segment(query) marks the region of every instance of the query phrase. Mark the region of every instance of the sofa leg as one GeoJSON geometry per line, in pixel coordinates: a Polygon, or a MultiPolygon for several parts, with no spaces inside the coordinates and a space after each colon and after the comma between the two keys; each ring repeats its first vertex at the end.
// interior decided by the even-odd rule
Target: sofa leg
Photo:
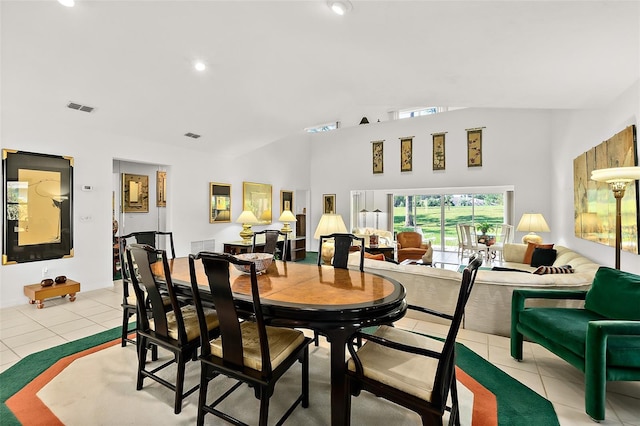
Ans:
{"type": "Polygon", "coordinates": [[[511,349],[511,356],[518,361],[522,361],[523,357],[523,336],[521,333],[517,333],[513,334],[513,331],[510,339],[511,349]]]}

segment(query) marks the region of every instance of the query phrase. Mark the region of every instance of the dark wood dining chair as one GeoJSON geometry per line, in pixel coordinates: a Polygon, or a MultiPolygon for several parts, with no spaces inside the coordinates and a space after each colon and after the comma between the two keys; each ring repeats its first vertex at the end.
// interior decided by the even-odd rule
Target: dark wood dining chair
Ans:
{"type": "MultiPolygon", "coordinates": [[[[364,237],[359,237],[353,234],[347,233],[336,233],[328,235],[321,235],[319,240],[318,261],[318,266],[321,266],[322,261],[321,256],[323,243],[327,240],[333,239],[334,243],[334,253],[330,264],[335,268],[348,269],[348,263],[349,255],[355,250],[359,251],[360,255],[359,266],[360,273],[364,271],[364,254],[365,252],[364,237]],[[354,244],[355,242],[359,242],[359,244],[354,244]]],[[[314,337],[313,339],[315,347],[319,345],[319,336],[317,331],[314,331],[314,337]]]]}
{"type": "Polygon", "coordinates": [[[209,413],[235,424],[244,425],[241,421],[226,413],[219,411],[216,407],[220,402],[244,383],[255,390],[254,394],[260,401],[259,425],[267,426],[269,403],[278,379],[297,361],[302,363],[302,386],[301,393],[277,424],[282,424],[299,404],[306,408],[309,404],[309,358],[308,347],[311,340],[300,331],[288,328],[267,326],[263,317],[255,266],[253,262],[240,260],[231,255],[201,252],[197,255],[189,255],[192,291],[203,337],[205,324],[202,301],[196,275],[195,262],[201,260],[206,274],[213,303],[219,315],[220,325],[220,337],[212,340],[201,337],[201,376],[197,420],[197,425],[203,425],[205,414],[209,413]],[[250,282],[251,296],[240,312],[231,289],[229,268],[231,264],[251,266],[248,278],[250,282]],[[207,403],[207,390],[209,382],[221,375],[238,381],[219,398],[211,403],[207,403]]]}
{"type": "Polygon", "coordinates": [[[351,357],[347,363],[347,378],[350,394],[356,396],[365,390],[414,411],[421,416],[423,425],[441,425],[445,410],[450,410],[449,424],[459,424],[458,400],[455,371],[455,341],[474,282],[478,268],[482,263],[482,258],[473,257],[463,273],[456,306],[453,314],[440,312],[418,306],[408,305],[410,309],[449,320],[450,326],[445,340],[395,328],[391,326],[382,325],[374,333],[358,332],[347,344],[351,357]],[[366,342],[356,350],[356,337],[360,338],[366,342]],[[451,392],[451,408],[445,405],[451,392]]]}
{"type": "Polygon", "coordinates": [[[261,231],[254,232],[253,236],[252,245],[252,252],[255,253],[258,236],[263,235],[265,239],[265,243],[264,247],[262,251],[266,253],[274,254],[275,257],[278,253],[278,240],[280,236],[284,237],[282,248],[280,252],[280,260],[286,261],[287,255],[287,247],[288,243],[287,238],[288,238],[287,233],[282,232],[279,230],[263,230],[261,231]]]}
{"type": "MultiPolygon", "coordinates": [[[[322,246],[324,241],[332,239],[334,240],[334,252],[331,265],[335,268],[348,269],[348,259],[350,254],[357,249],[360,253],[359,271],[364,271],[364,254],[365,250],[364,237],[359,237],[353,234],[347,233],[335,233],[328,235],[321,235],[320,240],[318,253],[322,253],[322,246]]],[[[321,256],[318,254],[318,266],[321,266],[321,256]]]]}
{"type": "MultiPolygon", "coordinates": [[[[156,248],[160,245],[167,245],[167,243],[159,244],[158,236],[166,238],[171,251],[171,258],[175,258],[175,252],[172,232],[150,231],[132,232],[131,233],[118,237],[119,251],[121,270],[121,274],[123,289],[123,301],[121,305],[123,309],[121,340],[121,346],[125,347],[127,343],[135,344],[134,340],[127,337],[136,330],[129,325],[129,319],[137,313],[136,297],[131,287],[132,282],[130,277],[131,273],[128,266],[127,260],[125,255],[127,243],[132,242],[143,244],[156,248]]],[[[165,304],[169,303],[168,298],[165,298],[165,304]]]]}
{"type": "MultiPolygon", "coordinates": [[[[184,392],[185,365],[188,361],[197,358],[197,350],[200,345],[200,329],[195,305],[181,305],[176,296],[165,251],[156,249],[147,245],[133,244],[126,249],[130,269],[134,271],[134,261],[137,265],[137,274],[132,272],[131,277],[137,300],[138,312],[144,312],[147,307],[145,300],[149,301],[152,314],[150,319],[145,315],[138,315],[136,332],[138,356],[138,364],[136,390],[142,390],[144,378],[150,378],[175,392],[174,405],[174,414],[181,412],[183,398],[196,391],[198,385],[184,392]],[[173,359],[159,366],[147,366],[147,349],[150,344],[161,347],[173,353],[173,359]],[[171,383],[155,373],[176,363],[176,376],[175,383],[171,383]],[[157,257],[162,264],[163,277],[161,282],[153,273],[149,259],[157,257]],[[165,288],[171,303],[165,306],[161,292],[161,286],[165,288]],[[146,297],[142,290],[142,286],[146,291],[146,297]]],[[[203,313],[204,328],[202,330],[208,339],[219,335],[219,323],[217,313],[208,307],[203,313]]]]}

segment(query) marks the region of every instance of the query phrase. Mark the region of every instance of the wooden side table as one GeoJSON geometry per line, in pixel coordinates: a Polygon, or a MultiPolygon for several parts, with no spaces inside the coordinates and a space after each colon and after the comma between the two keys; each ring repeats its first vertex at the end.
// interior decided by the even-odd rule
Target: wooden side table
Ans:
{"type": "Polygon", "coordinates": [[[80,283],[69,279],[64,283],[56,284],[46,287],[42,287],[40,283],[36,284],[26,285],[24,287],[24,293],[29,299],[29,304],[37,304],[37,309],[42,309],[44,306],[44,300],[48,298],[58,297],[56,296],[65,297],[69,295],[70,303],[76,300],[76,293],[80,291],[80,283]]]}

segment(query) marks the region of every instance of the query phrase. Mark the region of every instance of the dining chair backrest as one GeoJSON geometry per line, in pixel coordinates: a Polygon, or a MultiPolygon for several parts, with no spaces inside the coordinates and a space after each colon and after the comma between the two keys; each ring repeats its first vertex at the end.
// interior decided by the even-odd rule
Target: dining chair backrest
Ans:
{"type": "Polygon", "coordinates": [[[504,244],[512,242],[513,238],[513,225],[505,224],[501,224],[496,226],[496,235],[495,242],[504,244]]]}
{"type": "MultiPolygon", "coordinates": [[[[335,233],[333,234],[320,236],[320,246],[318,253],[322,253],[322,246],[324,241],[333,239],[334,243],[334,252],[332,260],[332,267],[337,268],[348,269],[348,261],[350,253],[354,250],[357,249],[360,255],[359,264],[359,269],[362,273],[364,269],[364,262],[365,244],[364,237],[359,237],[353,234],[347,233],[335,233]]],[[[318,256],[318,265],[321,265],[321,256],[318,256]]]]}
{"type": "Polygon", "coordinates": [[[138,329],[147,332],[151,331],[158,337],[168,341],[175,340],[186,343],[187,335],[181,309],[174,287],[167,258],[166,251],[156,249],[148,245],[140,244],[131,244],[127,249],[128,260],[130,271],[137,271],[131,274],[132,286],[136,294],[139,312],[145,312],[145,301],[149,302],[151,306],[151,316],[153,320],[153,328],[145,315],[140,315],[138,319],[138,329]],[[169,336],[169,327],[167,319],[167,308],[174,312],[178,339],[174,339],[169,336]],[[163,283],[153,273],[150,259],[157,259],[162,263],[163,283]],[[163,295],[166,291],[171,304],[166,304],[163,295]],[[142,290],[146,290],[146,297],[142,290]]]}
{"type": "MultiPolygon", "coordinates": [[[[219,319],[220,333],[222,337],[222,357],[224,364],[240,371],[244,368],[244,350],[241,327],[242,318],[247,318],[248,313],[255,322],[257,327],[262,365],[261,373],[264,378],[270,375],[272,371],[267,337],[260,299],[255,263],[238,259],[234,256],[227,254],[201,252],[196,255],[189,255],[189,263],[192,289],[197,313],[200,321],[201,335],[207,336],[202,333],[203,322],[203,306],[198,287],[195,262],[200,259],[207,277],[212,299],[219,319]],[[230,264],[248,266],[250,271],[246,278],[250,281],[251,295],[251,312],[247,312],[243,309],[242,315],[238,310],[230,284],[230,264]]],[[[201,353],[204,358],[212,354],[208,342],[201,341],[201,353]]]]}
{"type": "Polygon", "coordinates": [[[252,252],[256,252],[257,239],[263,234],[266,242],[262,251],[265,253],[276,254],[278,249],[278,241],[280,236],[283,236],[283,241],[281,255],[280,254],[281,260],[286,261],[286,252],[288,243],[287,238],[287,233],[282,232],[279,230],[264,230],[258,231],[253,233],[252,248],[252,252]]]}
{"type": "Polygon", "coordinates": [[[135,243],[148,245],[154,248],[163,249],[171,254],[172,260],[176,257],[172,231],[136,231],[120,237],[121,238],[127,239],[135,241],[135,243]]]}

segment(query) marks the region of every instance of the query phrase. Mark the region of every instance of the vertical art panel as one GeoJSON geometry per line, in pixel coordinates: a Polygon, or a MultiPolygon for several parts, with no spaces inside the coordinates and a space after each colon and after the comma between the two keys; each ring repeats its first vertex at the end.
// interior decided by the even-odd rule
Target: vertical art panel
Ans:
{"type": "MultiPolygon", "coordinates": [[[[635,126],[632,125],[605,141],[574,159],[574,228],[576,237],[615,247],[615,229],[616,217],[615,199],[612,191],[607,183],[597,182],[590,179],[591,171],[605,168],[637,166],[637,147],[635,126]]],[[[638,229],[639,225],[638,210],[638,189],[635,181],[628,183],[624,196],[621,201],[622,244],[622,250],[637,254],[639,241],[638,229]]]]}

